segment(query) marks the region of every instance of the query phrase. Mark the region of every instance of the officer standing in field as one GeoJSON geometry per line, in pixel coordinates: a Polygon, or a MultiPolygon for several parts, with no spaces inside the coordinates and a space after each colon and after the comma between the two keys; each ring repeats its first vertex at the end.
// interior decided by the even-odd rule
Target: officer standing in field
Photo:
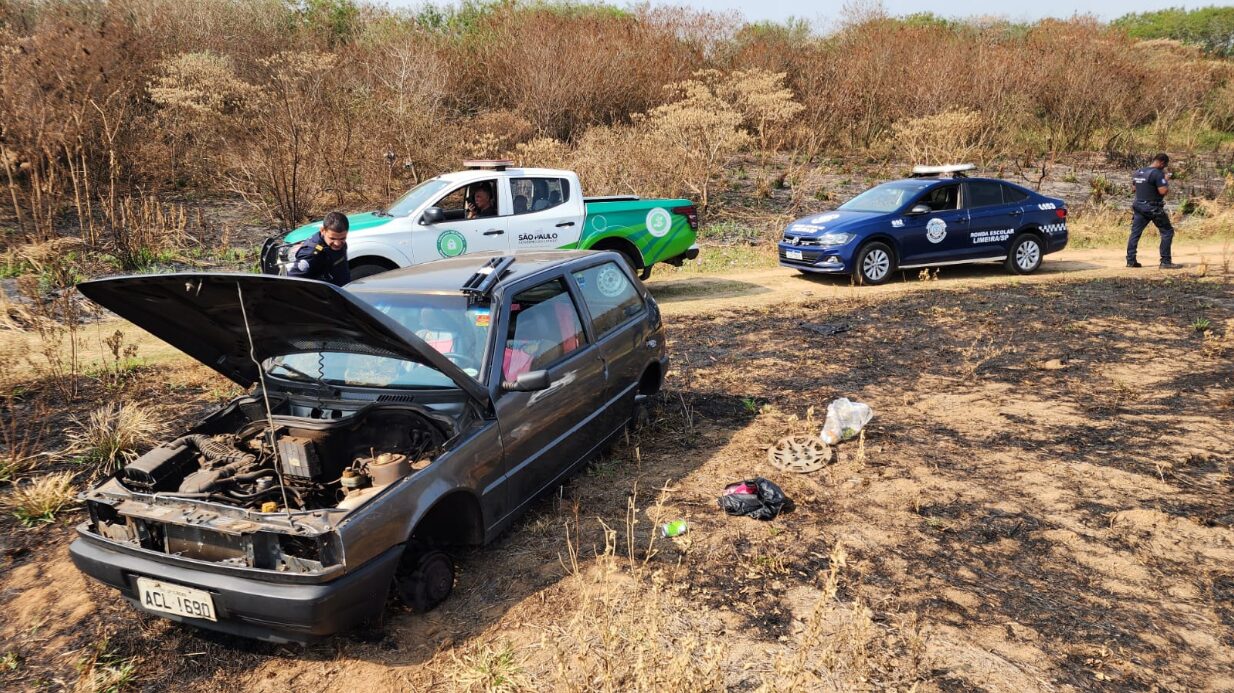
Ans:
{"type": "Polygon", "coordinates": [[[320,280],[328,282],[340,287],[348,283],[351,277],[348,263],[346,242],[349,228],[349,219],[343,214],[337,211],[329,213],[325,216],[321,230],[301,244],[295,253],[294,260],[287,272],[288,276],[320,280]]]}
{"type": "Polygon", "coordinates": [[[1164,199],[1169,191],[1169,177],[1165,171],[1169,163],[1169,156],[1164,153],[1157,153],[1149,166],[1137,170],[1132,177],[1135,193],[1135,198],[1132,206],[1133,218],[1127,249],[1127,266],[1137,268],[1143,266],[1136,260],[1138,245],[1143,231],[1150,221],[1156,226],[1160,234],[1160,269],[1178,269],[1183,266],[1172,262],[1171,249],[1174,230],[1164,205],[1164,199]]]}

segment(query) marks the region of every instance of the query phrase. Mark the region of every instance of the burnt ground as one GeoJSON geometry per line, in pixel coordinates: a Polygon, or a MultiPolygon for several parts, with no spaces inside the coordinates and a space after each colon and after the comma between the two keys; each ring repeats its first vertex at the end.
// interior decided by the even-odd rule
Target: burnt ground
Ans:
{"type": "MultiPolygon", "coordinates": [[[[910,688],[921,690],[1217,690],[1234,688],[1234,288],[1222,279],[1153,275],[953,287],[931,282],[893,294],[860,294],[756,307],[729,306],[673,315],[668,328],[673,368],[650,425],[537,507],[494,545],[462,554],[455,596],[435,612],[417,617],[393,602],[385,628],[303,648],[264,645],[206,634],[137,613],[77,574],[63,553],[79,512],[31,529],[0,518],[0,639],[0,684],[7,689],[72,688],[84,670],[129,664],[125,685],[138,689],[283,690],[288,688],[657,690],[910,688]],[[817,474],[789,475],[766,464],[766,447],[786,434],[817,434],[828,402],[841,395],[866,402],[877,412],[863,441],[838,445],[836,462],[817,474]],[[797,506],[769,523],[725,516],[714,501],[726,482],[762,475],[777,481],[797,506]],[[677,517],[687,518],[692,531],[675,540],[651,540],[656,523],[677,517]],[[827,337],[799,328],[799,322],[849,325],[849,331],[827,337]]],[[[184,381],[171,414],[184,418],[217,400],[219,384],[198,367],[168,365],[138,371],[122,392],[104,391],[96,396],[154,398],[167,379],[184,381]]],[[[47,413],[57,431],[68,425],[62,410],[47,413]]]]}

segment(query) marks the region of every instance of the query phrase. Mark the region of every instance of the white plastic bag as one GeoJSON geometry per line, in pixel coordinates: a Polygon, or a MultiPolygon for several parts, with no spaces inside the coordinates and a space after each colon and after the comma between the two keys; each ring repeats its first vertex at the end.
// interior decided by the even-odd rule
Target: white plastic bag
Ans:
{"type": "Polygon", "coordinates": [[[873,418],[873,411],[868,405],[858,402],[853,402],[846,398],[839,398],[829,404],[824,425],[820,434],[821,440],[830,445],[857,437],[862,429],[873,418]]]}

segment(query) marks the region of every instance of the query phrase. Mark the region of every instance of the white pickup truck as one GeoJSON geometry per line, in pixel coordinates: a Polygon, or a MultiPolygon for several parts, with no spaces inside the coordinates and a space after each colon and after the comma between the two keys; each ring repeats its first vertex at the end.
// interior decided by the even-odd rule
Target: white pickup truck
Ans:
{"type": "MultiPolygon", "coordinates": [[[[678,265],[697,256],[696,233],[699,215],[693,203],[685,199],[641,199],[635,196],[583,198],[577,174],[566,170],[513,167],[509,161],[467,161],[464,170],[438,176],[420,183],[384,210],[349,215],[348,255],[352,279],[442,258],[477,252],[558,249],[601,249],[622,252],[633,268],[648,276],[653,265],[660,262],[678,265]],[[469,205],[480,188],[488,189],[495,199],[493,215],[467,219],[469,205]]],[[[320,220],[296,229],[285,237],[268,239],[260,258],[265,273],[278,273],[294,247],[321,229],[320,220]]]]}

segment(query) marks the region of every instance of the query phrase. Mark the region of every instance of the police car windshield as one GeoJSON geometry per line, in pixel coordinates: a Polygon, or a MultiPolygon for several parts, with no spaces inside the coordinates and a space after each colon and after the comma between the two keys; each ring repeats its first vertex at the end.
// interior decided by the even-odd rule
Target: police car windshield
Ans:
{"type": "Polygon", "coordinates": [[[434,178],[424,182],[411,189],[385,210],[386,214],[397,217],[407,216],[416,210],[425,202],[448,185],[447,181],[438,178],[434,178]]]}
{"type": "Polygon", "coordinates": [[[885,213],[897,211],[923,189],[934,181],[896,181],[879,185],[860,194],[842,205],[837,209],[848,211],[885,213]]]}
{"type": "MultiPolygon", "coordinates": [[[[488,343],[490,314],[487,306],[470,306],[462,295],[388,294],[354,292],[357,296],[406,328],[450,360],[468,375],[478,380],[488,343]]],[[[333,385],[402,388],[455,388],[455,384],[449,377],[427,365],[398,358],[341,352],[327,351],[292,354],[271,359],[266,364],[267,373],[274,378],[302,381],[307,379],[295,370],[333,385]]]]}

